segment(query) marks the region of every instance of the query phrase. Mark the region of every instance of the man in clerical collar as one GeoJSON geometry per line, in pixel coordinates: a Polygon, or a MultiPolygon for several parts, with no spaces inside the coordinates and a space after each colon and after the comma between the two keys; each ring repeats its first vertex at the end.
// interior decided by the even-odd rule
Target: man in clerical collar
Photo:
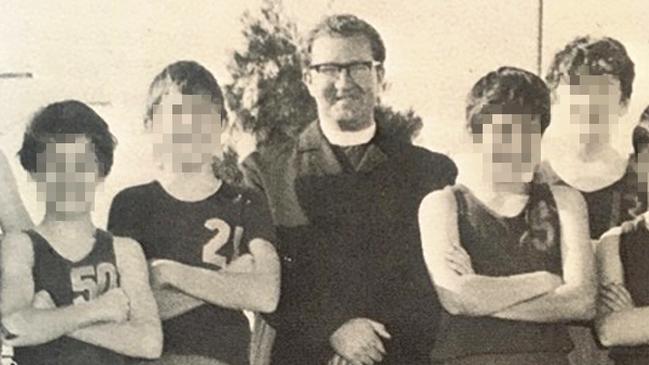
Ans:
{"type": "Polygon", "coordinates": [[[294,142],[282,145],[271,145],[251,154],[243,163],[247,184],[264,192],[270,205],[278,235],[278,250],[282,260],[282,281],[279,307],[274,315],[266,317],[277,331],[271,358],[271,364],[426,364],[436,334],[439,305],[424,265],[417,221],[417,210],[422,198],[432,191],[453,183],[458,172],[450,158],[411,145],[383,133],[375,120],[375,110],[384,84],[386,51],[382,39],[374,27],[353,15],[332,15],[316,26],[308,38],[303,80],[317,104],[318,120],[309,125],[294,142]]]}

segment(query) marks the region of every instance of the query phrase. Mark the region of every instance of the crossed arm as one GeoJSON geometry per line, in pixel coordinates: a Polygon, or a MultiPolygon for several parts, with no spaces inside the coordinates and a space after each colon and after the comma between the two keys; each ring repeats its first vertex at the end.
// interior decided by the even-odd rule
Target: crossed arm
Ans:
{"type": "Polygon", "coordinates": [[[157,282],[155,294],[161,309],[161,318],[169,318],[179,315],[205,303],[233,309],[244,309],[267,313],[275,311],[279,298],[279,286],[280,274],[279,259],[275,250],[271,243],[262,239],[252,239],[249,245],[251,254],[243,255],[223,270],[218,271],[192,266],[169,260],[157,260],[151,263],[153,280],[157,282]]]}
{"type": "Polygon", "coordinates": [[[595,325],[600,342],[606,346],[635,346],[649,343],[649,307],[635,307],[630,295],[624,286],[624,272],[619,253],[620,232],[619,228],[604,235],[597,246],[597,256],[598,277],[600,285],[600,299],[598,303],[595,325]]]}
{"type": "Polygon", "coordinates": [[[2,304],[3,326],[16,337],[5,342],[11,346],[27,346],[43,344],[64,336],[69,336],[128,356],[154,358],[160,355],[162,344],[162,337],[156,307],[148,285],[145,262],[139,246],[132,240],[125,241],[115,245],[122,288],[109,290],[106,294],[84,303],[60,307],[56,307],[47,293],[34,293],[34,279],[32,274],[33,258],[32,245],[27,235],[21,233],[9,235],[3,242],[2,251],[2,304]]]}
{"type": "Polygon", "coordinates": [[[594,287],[593,273],[594,269],[592,251],[589,245],[587,225],[584,215],[586,209],[582,199],[577,192],[563,190],[558,193],[554,192],[559,210],[562,229],[562,252],[564,272],[563,278],[544,271],[501,277],[489,277],[472,273],[462,274],[453,268],[448,257],[456,256],[458,251],[464,252],[459,241],[457,217],[457,204],[451,187],[431,193],[423,200],[420,208],[419,217],[424,255],[426,263],[442,304],[450,313],[472,316],[491,316],[516,320],[547,321],[570,319],[588,319],[593,315],[594,287]]]}

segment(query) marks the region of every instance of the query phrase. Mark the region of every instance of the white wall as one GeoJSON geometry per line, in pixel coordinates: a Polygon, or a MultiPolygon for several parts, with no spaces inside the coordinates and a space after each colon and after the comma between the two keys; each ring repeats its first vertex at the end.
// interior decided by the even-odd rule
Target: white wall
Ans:
{"type": "MultiPolygon", "coordinates": [[[[181,59],[194,59],[209,67],[223,84],[229,81],[226,68],[231,52],[241,44],[239,17],[245,9],[257,9],[261,0],[198,0],[132,1],[64,0],[53,2],[34,0],[2,0],[0,15],[0,72],[33,72],[34,79],[0,79],[0,149],[10,156],[27,207],[36,219],[41,213],[35,199],[34,189],[13,156],[19,147],[24,124],[35,110],[49,102],[69,98],[91,101],[110,101],[110,106],[93,106],[108,122],[119,141],[114,168],[98,201],[96,222],[103,226],[111,199],[123,187],[145,181],[150,178],[149,143],[142,133],[141,119],[148,83],[166,64],[181,59]]],[[[465,95],[480,76],[502,65],[512,65],[536,71],[538,0],[483,0],[461,1],[424,0],[285,0],[287,13],[296,20],[301,31],[307,31],[324,13],[349,12],[365,18],[379,29],[387,46],[388,57],[386,65],[390,87],[384,98],[386,103],[402,109],[413,107],[424,119],[425,126],[420,143],[436,150],[455,152],[462,150],[465,95]]],[[[649,48],[639,14],[648,14],[649,2],[626,0],[616,2],[615,9],[600,0],[545,0],[544,71],[549,61],[548,56],[576,35],[599,30],[619,38],[628,48],[636,63],[638,76],[630,115],[635,119],[648,99],[645,91],[649,75],[644,74],[649,60],[649,48]]]]}

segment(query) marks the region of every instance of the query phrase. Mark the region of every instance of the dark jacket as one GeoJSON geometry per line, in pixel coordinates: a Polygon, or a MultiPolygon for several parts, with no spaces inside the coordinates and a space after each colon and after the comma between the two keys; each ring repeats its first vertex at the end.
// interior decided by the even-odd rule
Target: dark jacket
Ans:
{"type": "Polygon", "coordinates": [[[320,129],[318,122],[314,122],[291,144],[263,149],[254,153],[244,161],[244,171],[247,183],[265,193],[277,228],[279,253],[282,259],[282,279],[280,303],[277,312],[268,319],[277,330],[272,359],[272,364],[324,364],[333,353],[328,340],[334,331],[351,318],[365,317],[383,323],[394,339],[385,342],[389,356],[382,364],[411,364],[426,363],[435,336],[440,308],[423,260],[417,217],[419,205],[424,196],[432,191],[453,183],[458,171],[450,158],[396,140],[382,134],[380,130],[370,143],[356,172],[341,164],[320,129]]]}

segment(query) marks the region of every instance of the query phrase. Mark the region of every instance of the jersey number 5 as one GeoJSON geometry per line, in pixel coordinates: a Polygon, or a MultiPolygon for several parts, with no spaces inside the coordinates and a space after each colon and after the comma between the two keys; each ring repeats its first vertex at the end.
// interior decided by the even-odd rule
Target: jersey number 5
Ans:
{"type": "MultiPolygon", "coordinates": [[[[218,252],[229,240],[231,232],[231,228],[228,223],[218,218],[211,218],[205,222],[205,227],[212,231],[216,231],[216,234],[203,246],[202,255],[202,261],[216,266],[223,269],[227,264],[227,257],[218,254],[218,252]]],[[[234,247],[233,258],[236,258],[239,254],[239,246],[243,230],[242,228],[237,226],[234,233],[234,247]]]]}

